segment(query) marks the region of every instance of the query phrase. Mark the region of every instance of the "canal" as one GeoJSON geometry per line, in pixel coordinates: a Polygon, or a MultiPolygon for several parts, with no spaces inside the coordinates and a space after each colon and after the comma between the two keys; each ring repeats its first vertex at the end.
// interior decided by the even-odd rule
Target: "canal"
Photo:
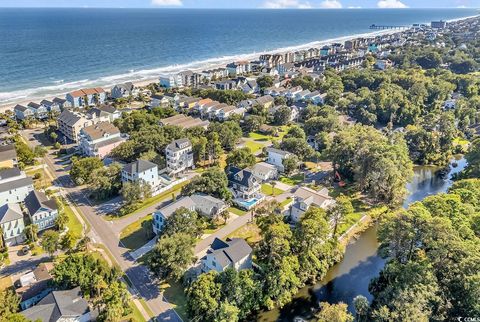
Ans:
{"type": "MultiPolygon", "coordinates": [[[[332,303],[343,302],[349,304],[349,310],[354,314],[353,298],[358,295],[362,295],[371,300],[373,296],[367,291],[371,279],[378,276],[386,261],[377,254],[378,246],[376,235],[378,227],[374,226],[365,231],[358,239],[351,242],[347,247],[343,260],[332,267],[322,281],[314,285],[310,285],[300,289],[292,302],[280,309],[263,312],[258,316],[258,321],[266,322],[281,321],[294,321],[296,317],[308,320],[313,318],[319,302],[326,301],[332,303]]],[[[458,156],[450,165],[447,173],[443,176],[439,174],[440,168],[429,166],[418,166],[414,168],[414,177],[407,187],[409,193],[403,205],[405,207],[414,202],[419,201],[430,195],[446,192],[453,182],[451,177],[465,168],[466,160],[458,156]]]]}

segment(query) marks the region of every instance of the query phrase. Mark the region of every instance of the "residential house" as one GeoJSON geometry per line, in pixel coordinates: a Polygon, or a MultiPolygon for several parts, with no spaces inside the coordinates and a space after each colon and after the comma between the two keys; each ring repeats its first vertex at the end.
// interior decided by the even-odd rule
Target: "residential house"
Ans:
{"type": "Polygon", "coordinates": [[[94,88],[83,89],[71,92],[66,95],[66,99],[72,107],[76,108],[88,106],[92,106],[105,103],[106,97],[106,92],[102,88],[98,87],[94,88]]]}
{"type": "Polygon", "coordinates": [[[168,145],[165,150],[166,159],[167,167],[167,172],[171,175],[175,175],[193,167],[194,167],[192,145],[189,139],[183,138],[174,141],[168,145]]]}
{"type": "Polygon", "coordinates": [[[85,127],[89,126],[95,123],[95,121],[87,119],[84,115],[76,112],[72,112],[68,110],[64,110],[57,119],[57,127],[60,132],[67,138],[76,143],[80,134],[80,130],[85,127]]]}
{"type": "Polygon", "coordinates": [[[217,119],[221,121],[225,121],[229,119],[231,116],[235,115],[239,115],[242,117],[243,117],[246,111],[245,108],[238,108],[234,106],[229,105],[224,107],[218,112],[217,117],[217,119]]]}
{"type": "Polygon", "coordinates": [[[63,109],[71,107],[70,101],[69,103],[66,99],[63,99],[61,98],[55,97],[52,101],[53,104],[58,106],[60,109],[61,112],[63,109]]]}
{"type": "Polygon", "coordinates": [[[4,169],[0,170],[0,205],[8,203],[16,203],[23,202],[26,197],[33,189],[33,182],[32,178],[26,176],[25,172],[19,170],[19,169],[15,167],[10,169],[4,169]]]}
{"type": "Polygon", "coordinates": [[[332,206],[335,202],[333,198],[328,195],[328,189],[324,188],[319,191],[317,191],[307,187],[300,187],[295,191],[294,196],[294,202],[291,206],[289,211],[290,219],[294,222],[298,222],[303,214],[312,206],[317,207],[324,209],[327,209],[332,206]]]}
{"type": "Polygon", "coordinates": [[[184,86],[182,76],[181,74],[171,74],[169,75],[161,75],[159,78],[159,83],[161,87],[170,88],[178,87],[182,87],[184,86]]]}
{"type": "Polygon", "coordinates": [[[237,88],[237,82],[234,80],[221,80],[223,81],[219,81],[215,82],[215,88],[219,90],[232,90],[237,88]]]}
{"type": "Polygon", "coordinates": [[[377,59],[374,66],[378,69],[381,70],[385,70],[392,67],[393,66],[393,62],[391,60],[387,59],[377,59]]]}
{"type": "Polygon", "coordinates": [[[258,180],[258,181],[263,182],[276,179],[278,176],[278,172],[277,168],[273,165],[265,162],[259,162],[254,165],[251,170],[254,175],[258,180]]]}
{"type": "Polygon", "coordinates": [[[48,199],[44,193],[39,191],[34,190],[29,193],[25,199],[25,206],[32,223],[36,225],[40,231],[53,227],[55,225],[55,221],[58,216],[58,207],[54,199],[48,199]]]}
{"type": "Polygon", "coordinates": [[[7,168],[12,168],[18,164],[16,149],[14,144],[9,144],[7,145],[1,145],[0,148],[0,169],[7,168]]]}
{"type": "Polygon", "coordinates": [[[122,182],[142,182],[148,184],[152,188],[152,192],[155,192],[156,188],[158,187],[160,182],[158,172],[158,165],[149,161],[138,159],[140,160],[135,161],[124,166],[121,173],[122,177],[122,182]]]}
{"type": "Polygon", "coordinates": [[[205,129],[209,126],[209,121],[205,121],[198,118],[194,118],[190,116],[186,116],[183,114],[178,114],[171,117],[165,118],[160,120],[160,125],[172,125],[180,127],[184,129],[186,129],[194,127],[201,127],[205,129]]]}
{"type": "Polygon", "coordinates": [[[135,86],[131,82],[127,82],[127,83],[115,85],[111,90],[111,92],[110,96],[115,99],[117,99],[131,96],[133,94],[135,86]]]}
{"type": "Polygon", "coordinates": [[[21,310],[25,310],[33,306],[46,296],[53,290],[52,284],[52,276],[50,272],[52,271],[54,266],[53,263],[48,262],[39,264],[34,270],[27,273],[21,276],[19,280],[21,286],[15,290],[16,294],[21,298],[20,306],[21,310]]]}
{"type": "Polygon", "coordinates": [[[209,98],[205,98],[207,99],[200,99],[200,100],[196,102],[195,106],[193,108],[193,112],[194,112],[198,115],[200,115],[202,112],[202,110],[205,105],[213,102],[213,100],[209,98]]]}
{"type": "Polygon", "coordinates": [[[229,73],[227,68],[218,68],[210,70],[202,71],[202,74],[201,72],[202,77],[209,81],[221,79],[227,77],[228,77],[229,73]]]}
{"type": "Polygon", "coordinates": [[[323,104],[325,103],[325,99],[327,95],[327,93],[323,93],[322,95],[319,91],[315,91],[308,94],[305,96],[305,100],[311,102],[311,103],[316,105],[323,104]]]}
{"type": "Polygon", "coordinates": [[[46,108],[48,112],[55,113],[61,113],[62,109],[63,109],[59,102],[56,102],[44,99],[39,103],[46,108]]]}
{"type": "Polygon", "coordinates": [[[262,96],[256,99],[253,105],[253,106],[257,105],[267,110],[274,105],[274,99],[273,97],[269,95],[264,95],[266,96],[262,96]]]}
{"type": "Polygon", "coordinates": [[[41,120],[48,118],[48,110],[45,106],[32,102],[30,102],[27,106],[29,109],[33,111],[34,115],[35,118],[41,120]]]}
{"type": "Polygon", "coordinates": [[[81,290],[79,286],[73,289],[62,291],[54,291],[50,293],[42,299],[35,305],[25,310],[20,312],[27,320],[48,322],[52,321],[67,322],[79,322],[96,321],[96,312],[91,312],[88,303],[81,295],[81,290]]]}
{"type": "Polygon", "coordinates": [[[33,111],[27,107],[23,106],[24,105],[17,104],[14,108],[14,112],[17,119],[20,120],[24,120],[28,118],[34,118],[35,116],[34,111],[33,111]]]}
{"type": "Polygon", "coordinates": [[[8,246],[12,246],[21,243],[25,240],[24,231],[25,226],[24,221],[23,214],[21,209],[19,203],[4,203],[0,208],[0,226],[2,230],[4,243],[8,246]]]}
{"type": "Polygon", "coordinates": [[[268,156],[266,162],[270,164],[275,166],[278,170],[279,172],[283,172],[284,168],[283,161],[286,159],[294,155],[289,152],[278,149],[272,148],[267,148],[266,150],[268,154],[268,156]]]}
{"type": "Polygon", "coordinates": [[[299,101],[306,100],[306,97],[311,94],[310,90],[304,90],[300,92],[295,95],[294,99],[296,102],[299,101]]]}
{"type": "Polygon", "coordinates": [[[181,79],[181,82],[182,86],[189,87],[196,87],[199,83],[200,85],[202,75],[188,70],[180,72],[177,76],[181,79]]]}
{"type": "Polygon", "coordinates": [[[101,159],[105,158],[116,147],[126,141],[126,138],[122,136],[118,128],[109,122],[100,122],[81,129],[80,131],[78,148],[83,155],[91,157],[97,157],[101,159]]]}
{"type": "Polygon", "coordinates": [[[179,209],[184,208],[190,211],[194,211],[203,216],[210,218],[216,218],[224,211],[228,208],[227,204],[223,201],[217,198],[203,194],[194,194],[192,195],[183,197],[153,213],[153,230],[155,234],[159,234],[163,228],[166,220],[179,209]]]}
{"type": "Polygon", "coordinates": [[[303,88],[301,86],[297,86],[289,89],[286,95],[287,98],[293,100],[295,98],[297,94],[303,91],[303,88]]]}
{"type": "Polygon", "coordinates": [[[247,169],[240,169],[236,167],[230,167],[227,171],[227,176],[229,181],[229,185],[235,197],[240,199],[249,200],[253,198],[260,198],[259,190],[260,192],[260,186],[259,182],[251,170],[247,169]]]}
{"type": "Polygon", "coordinates": [[[236,270],[248,269],[252,268],[252,249],[244,239],[238,238],[228,239],[225,241],[215,238],[207,252],[206,256],[202,258],[201,262],[202,262],[201,268],[202,272],[208,272],[213,270],[219,272],[223,272],[228,268],[232,268],[236,270]]]}
{"type": "Polygon", "coordinates": [[[95,123],[100,122],[108,122],[113,123],[113,121],[120,118],[122,114],[122,113],[113,106],[111,105],[100,105],[102,106],[92,108],[88,110],[86,114],[88,119],[94,120],[95,123]]]}
{"type": "Polygon", "coordinates": [[[228,71],[229,75],[235,76],[238,75],[242,75],[248,73],[252,71],[250,62],[246,61],[240,61],[238,62],[233,62],[227,65],[226,67],[228,71]]]}

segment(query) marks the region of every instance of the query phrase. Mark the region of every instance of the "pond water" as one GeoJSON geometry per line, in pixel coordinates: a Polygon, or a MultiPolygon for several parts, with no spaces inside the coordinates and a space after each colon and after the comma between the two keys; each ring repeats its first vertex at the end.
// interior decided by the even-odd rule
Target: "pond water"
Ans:
{"type": "MultiPolygon", "coordinates": [[[[365,231],[359,238],[348,245],[343,260],[332,267],[322,281],[314,285],[306,286],[299,291],[292,302],[282,308],[260,313],[257,321],[267,322],[280,321],[292,321],[296,318],[308,320],[313,318],[319,302],[326,301],[332,303],[343,302],[349,304],[349,310],[354,313],[353,298],[358,295],[362,295],[371,300],[373,296],[367,291],[371,279],[378,276],[386,261],[377,254],[378,246],[376,235],[378,227],[374,226],[365,231]]],[[[467,164],[465,158],[457,157],[450,165],[447,173],[442,176],[439,171],[440,167],[424,166],[415,166],[414,171],[414,177],[407,187],[409,194],[404,203],[404,208],[414,202],[419,201],[430,195],[446,192],[453,182],[451,177],[465,168],[467,164]]]]}

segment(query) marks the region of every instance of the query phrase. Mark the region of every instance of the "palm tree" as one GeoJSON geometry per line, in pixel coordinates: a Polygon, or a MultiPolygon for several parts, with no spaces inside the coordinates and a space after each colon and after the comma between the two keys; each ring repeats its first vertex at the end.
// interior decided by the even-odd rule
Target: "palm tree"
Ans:
{"type": "Polygon", "coordinates": [[[3,251],[5,248],[5,242],[4,238],[3,229],[4,228],[0,227],[0,251],[3,251]]]}
{"type": "Polygon", "coordinates": [[[221,218],[224,219],[224,223],[226,224],[228,219],[230,216],[230,214],[228,210],[225,210],[221,212],[220,215],[221,218]]]}
{"type": "Polygon", "coordinates": [[[80,240],[77,245],[77,249],[81,251],[87,251],[91,242],[91,241],[90,237],[86,236],[80,240]]]}
{"type": "Polygon", "coordinates": [[[58,214],[57,218],[55,220],[55,224],[59,230],[64,230],[69,220],[68,217],[65,212],[61,211],[58,214]]]}
{"type": "Polygon", "coordinates": [[[31,224],[25,227],[25,234],[27,238],[30,242],[36,242],[38,239],[38,226],[35,224],[31,224]]]}
{"type": "Polygon", "coordinates": [[[272,196],[275,196],[275,185],[277,184],[276,181],[272,181],[271,183],[272,189],[272,196]]]}

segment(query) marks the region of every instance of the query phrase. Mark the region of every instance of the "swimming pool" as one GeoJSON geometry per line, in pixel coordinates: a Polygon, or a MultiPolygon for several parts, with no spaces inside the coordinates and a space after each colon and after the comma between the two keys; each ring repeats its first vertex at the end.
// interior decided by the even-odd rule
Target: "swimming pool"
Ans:
{"type": "Polygon", "coordinates": [[[254,206],[262,199],[254,198],[253,198],[249,200],[248,201],[243,199],[235,199],[234,202],[240,207],[247,210],[251,209],[254,206]]]}

